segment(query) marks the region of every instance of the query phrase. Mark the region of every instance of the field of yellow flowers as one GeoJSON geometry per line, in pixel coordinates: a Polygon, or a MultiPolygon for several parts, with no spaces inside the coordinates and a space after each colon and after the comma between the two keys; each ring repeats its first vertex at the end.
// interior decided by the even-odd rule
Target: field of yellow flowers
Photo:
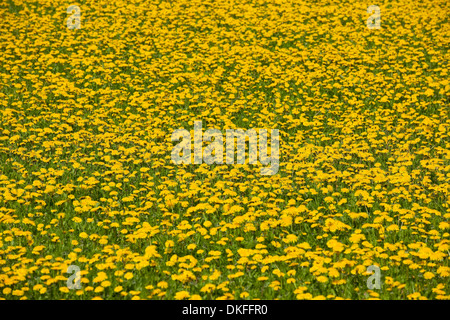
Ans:
{"type": "Polygon", "coordinates": [[[3,0],[0,9],[0,299],[450,299],[450,103],[449,4],[447,0],[399,1],[211,0],[78,0],[3,0]],[[278,173],[268,177],[260,174],[261,165],[237,164],[173,164],[171,132],[182,127],[192,131],[194,121],[202,121],[203,129],[263,128],[280,130],[280,165],[278,173]],[[370,4],[381,8],[381,29],[369,29],[366,23],[370,4]],[[69,30],[67,8],[73,4],[80,7],[81,28],[69,30]],[[381,268],[381,289],[368,289],[369,265],[381,268]],[[80,269],[79,287],[68,288],[69,265],[80,269]]]}

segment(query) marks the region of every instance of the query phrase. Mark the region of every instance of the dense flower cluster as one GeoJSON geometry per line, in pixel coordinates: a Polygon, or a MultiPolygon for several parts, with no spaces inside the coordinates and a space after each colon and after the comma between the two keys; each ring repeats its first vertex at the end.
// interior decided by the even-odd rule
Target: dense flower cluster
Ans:
{"type": "Polygon", "coordinates": [[[377,2],[381,9],[381,28],[369,30],[366,24],[369,1],[215,0],[190,0],[162,1],[86,0],[79,4],[61,0],[10,0],[0,2],[0,245],[0,297],[7,299],[390,299],[449,299],[450,295],[450,107],[448,2],[444,0],[377,2]],[[249,128],[279,129],[280,159],[277,175],[260,175],[261,164],[173,164],[171,133],[183,127],[193,135],[193,121],[202,121],[203,130],[249,128]],[[67,7],[73,3],[81,7],[81,29],[67,29],[67,7]],[[372,264],[381,268],[381,290],[367,289],[368,269],[372,264]],[[72,264],[81,269],[81,289],[67,288],[68,268],[72,264]]]}

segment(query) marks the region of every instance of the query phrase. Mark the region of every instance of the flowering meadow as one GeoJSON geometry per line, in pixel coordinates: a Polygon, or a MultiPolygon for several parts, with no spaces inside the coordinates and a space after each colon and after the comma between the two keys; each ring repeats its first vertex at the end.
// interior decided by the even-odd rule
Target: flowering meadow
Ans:
{"type": "Polygon", "coordinates": [[[450,299],[450,23],[450,5],[447,0],[406,1],[204,0],[1,0],[0,9],[0,299],[450,299]],[[172,131],[183,128],[192,133],[195,121],[202,121],[203,129],[279,129],[279,171],[273,175],[260,175],[261,164],[175,164],[171,159],[172,131]],[[368,28],[368,6],[380,6],[380,29],[368,28]],[[80,28],[68,28],[69,5],[80,7],[80,28]],[[370,265],[379,270],[380,287],[369,289],[370,265]],[[79,275],[77,288],[68,286],[69,276],[79,275]],[[67,273],[69,265],[80,269],[79,273],[67,273]]]}

